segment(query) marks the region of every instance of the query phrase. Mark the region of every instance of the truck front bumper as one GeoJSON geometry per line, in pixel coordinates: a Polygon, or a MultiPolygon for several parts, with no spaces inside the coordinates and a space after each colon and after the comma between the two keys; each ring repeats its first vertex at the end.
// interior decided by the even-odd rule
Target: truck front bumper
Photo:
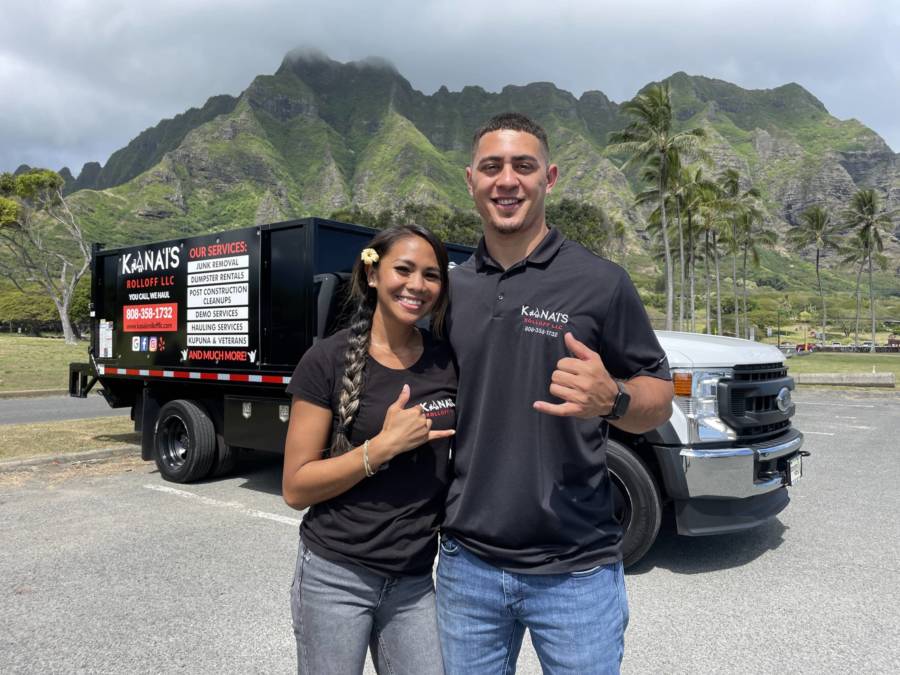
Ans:
{"type": "Polygon", "coordinates": [[[778,489],[787,483],[784,472],[778,468],[780,459],[792,457],[798,453],[803,443],[803,435],[793,429],[788,438],[780,437],[767,442],[738,447],[714,448],[681,448],[679,453],[689,498],[722,498],[741,499],[761,495],[778,489]]]}
{"type": "Polygon", "coordinates": [[[784,509],[789,501],[786,486],[789,460],[799,454],[803,443],[803,436],[799,431],[792,429],[787,433],[765,442],[731,447],[699,447],[655,446],[655,451],[668,495],[674,500],[678,532],[687,535],[702,535],[734,532],[758,526],[784,509]]]}

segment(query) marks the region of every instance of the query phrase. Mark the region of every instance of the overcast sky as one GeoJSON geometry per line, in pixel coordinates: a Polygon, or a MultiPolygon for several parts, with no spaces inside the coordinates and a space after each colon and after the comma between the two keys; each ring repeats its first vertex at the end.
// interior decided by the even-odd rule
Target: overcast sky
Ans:
{"type": "Polygon", "coordinates": [[[684,0],[617,0],[513,0],[383,0],[379,2],[332,0],[157,0],[150,2],[103,0],[1,0],[3,9],[0,48],[0,170],[14,170],[20,163],[57,169],[68,165],[76,175],[85,161],[106,162],[109,155],[143,130],[221,93],[237,95],[258,75],[274,73],[286,52],[297,47],[317,48],[339,62],[379,56],[391,61],[415,88],[429,94],[444,84],[454,91],[473,84],[494,92],[506,85],[549,80],[579,96],[584,90],[599,89],[618,102],[631,98],[642,85],[680,71],[724,79],[747,88],[770,88],[795,81],[814,93],[838,119],[857,118],[880,134],[896,152],[900,149],[900,3],[895,0],[684,0]]]}

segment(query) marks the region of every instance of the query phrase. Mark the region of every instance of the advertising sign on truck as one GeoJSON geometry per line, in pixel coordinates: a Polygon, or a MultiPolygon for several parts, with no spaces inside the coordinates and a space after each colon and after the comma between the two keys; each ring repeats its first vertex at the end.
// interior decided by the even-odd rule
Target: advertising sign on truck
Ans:
{"type": "Polygon", "coordinates": [[[114,303],[120,315],[99,320],[99,358],[115,358],[120,364],[138,366],[183,366],[189,364],[227,363],[237,368],[254,366],[258,355],[257,334],[250,328],[258,323],[257,304],[250,299],[258,294],[260,239],[256,228],[247,228],[226,233],[125,249],[115,254],[114,303]]]}

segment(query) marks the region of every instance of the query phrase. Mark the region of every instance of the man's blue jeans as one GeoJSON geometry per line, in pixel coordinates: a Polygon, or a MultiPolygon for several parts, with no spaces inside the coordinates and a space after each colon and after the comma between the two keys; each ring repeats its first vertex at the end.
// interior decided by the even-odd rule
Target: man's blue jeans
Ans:
{"type": "Polygon", "coordinates": [[[437,595],[438,619],[445,671],[450,675],[467,675],[513,673],[526,627],[531,631],[531,639],[545,674],[576,674],[580,675],[618,673],[624,650],[624,632],[628,622],[628,608],[621,562],[569,574],[549,574],[529,575],[509,572],[488,564],[447,536],[443,536],[437,573],[437,595]]]}

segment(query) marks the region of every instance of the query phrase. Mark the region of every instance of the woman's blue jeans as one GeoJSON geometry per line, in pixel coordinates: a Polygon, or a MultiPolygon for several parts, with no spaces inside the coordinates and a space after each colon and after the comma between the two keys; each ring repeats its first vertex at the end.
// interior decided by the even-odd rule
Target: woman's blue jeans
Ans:
{"type": "Polygon", "coordinates": [[[622,562],[618,562],[571,574],[522,574],[506,571],[488,564],[450,538],[443,535],[437,574],[438,621],[445,669],[448,675],[513,674],[526,627],[545,674],[581,675],[619,673],[624,647],[624,634],[629,617],[622,562]]]}
{"type": "Polygon", "coordinates": [[[297,643],[298,672],[307,675],[352,675],[363,672],[367,648],[371,650],[372,659],[378,673],[418,675],[444,675],[436,623],[433,580],[431,574],[399,577],[383,577],[358,566],[332,562],[314,554],[301,541],[291,595],[293,625],[297,643]]]}

